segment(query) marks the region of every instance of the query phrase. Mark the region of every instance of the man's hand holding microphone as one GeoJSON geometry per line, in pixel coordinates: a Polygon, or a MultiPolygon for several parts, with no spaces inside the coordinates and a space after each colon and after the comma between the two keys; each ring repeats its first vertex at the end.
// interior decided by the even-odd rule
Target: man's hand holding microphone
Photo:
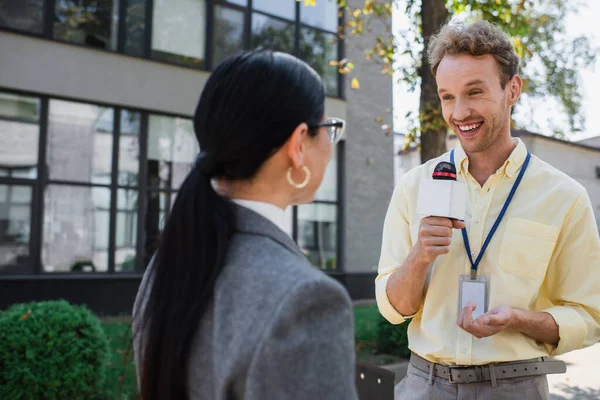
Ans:
{"type": "Polygon", "coordinates": [[[446,162],[441,162],[436,166],[432,176],[433,180],[424,180],[420,187],[417,213],[426,216],[421,219],[417,240],[402,266],[390,276],[386,289],[389,300],[399,313],[405,316],[413,316],[422,305],[425,292],[425,285],[430,265],[440,256],[449,253],[454,229],[461,229],[466,226],[463,221],[466,207],[467,193],[465,186],[456,182],[456,170],[453,164],[446,162]]]}

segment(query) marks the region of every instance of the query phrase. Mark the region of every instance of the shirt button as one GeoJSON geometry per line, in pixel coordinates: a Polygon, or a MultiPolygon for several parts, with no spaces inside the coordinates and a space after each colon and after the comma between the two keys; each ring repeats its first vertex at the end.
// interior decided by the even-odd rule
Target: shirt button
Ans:
{"type": "Polygon", "coordinates": [[[471,256],[474,258],[476,258],[477,254],[477,253],[478,252],[475,251],[471,252],[471,256]]]}
{"type": "Polygon", "coordinates": [[[480,187],[476,186],[474,188],[475,191],[479,191],[480,189],[480,187]]]}
{"type": "Polygon", "coordinates": [[[463,347],[463,348],[460,349],[460,350],[462,354],[467,354],[467,349],[463,347]]]}
{"type": "Polygon", "coordinates": [[[476,217],[474,220],[475,223],[480,223],[481,221],[480,217],[476,217]]]}

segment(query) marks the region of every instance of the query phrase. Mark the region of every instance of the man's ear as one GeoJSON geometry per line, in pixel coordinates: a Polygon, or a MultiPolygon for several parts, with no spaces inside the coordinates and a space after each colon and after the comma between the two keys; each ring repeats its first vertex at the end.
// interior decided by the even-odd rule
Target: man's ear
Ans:
{"type": "Polygon", "coordinates": [[[284,146],[285,151],[292,163],[295,169],[301,168],[304,164],[305,148],[306,148],[305,143],[306,138],[308,135],[308,125],[305,123],[301,123],[295,128],[293,132],[288,139],[284,146]]]}
{"type": "Polygon", "coordinates": [[[514,75],[511,79],[507,84],[509,105],[513,106],[518,102],[522,89],[523,83],[522,78],[518,75],[514,75]]]}

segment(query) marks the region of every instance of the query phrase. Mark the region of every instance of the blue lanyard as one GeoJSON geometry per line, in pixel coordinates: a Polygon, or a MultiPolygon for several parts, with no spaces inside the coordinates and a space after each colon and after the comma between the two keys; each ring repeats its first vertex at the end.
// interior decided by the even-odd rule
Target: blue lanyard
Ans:
{"type": "MultiPolygon", "coordinates": [[[[471,266],[471,279],[475,279],[478,267],[481,261],[482,257],[499,225],[511,202],[527,168],[532,155],[528,152],[527,156],[522,166],[518,176],[495,222],[486,238],[481,250],[478,255],[477,259],[473,261],[468,237],[466,228],[462,228],[462,235],[465,247],[471,266]]],[[[450,154],[450,162],[454,165],[454,148],[450,154]]]]}

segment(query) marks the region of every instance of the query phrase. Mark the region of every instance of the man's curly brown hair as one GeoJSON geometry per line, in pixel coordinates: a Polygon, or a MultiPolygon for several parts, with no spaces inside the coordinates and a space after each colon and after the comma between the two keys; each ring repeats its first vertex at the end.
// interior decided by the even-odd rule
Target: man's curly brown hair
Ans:
{"type": "Polygon", "coordinates": [[[519,60],[507,34],[496,26],[486,21],[478,21],[469,25],[454,23],[447,24],[441,28],[439,32],[430,38],[427,50],[428,61],[432,72],[435,77],[439,64],[445,55],[468,54],[472,56],[492,55],[498,64],[500,75],[500,82],[503,89],[509,80],[518,73],[519,60]]]}

